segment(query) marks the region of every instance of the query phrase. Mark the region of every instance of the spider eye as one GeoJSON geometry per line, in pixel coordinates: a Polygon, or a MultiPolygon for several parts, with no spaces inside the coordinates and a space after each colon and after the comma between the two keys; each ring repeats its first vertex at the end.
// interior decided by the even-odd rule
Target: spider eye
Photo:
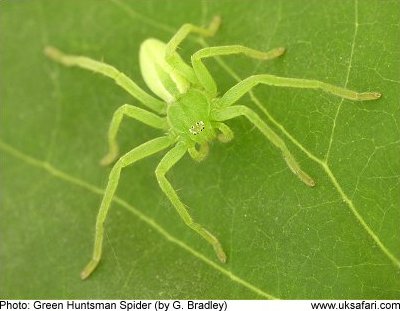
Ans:
{"type": "Polygon", "coordinates": [[[194,126],[193,124],[189,129],[189,132],[193,134],[194,135],[196,135],[203,131],[205,127],[205,125],[203,121],[197,121],[194,126]]]}

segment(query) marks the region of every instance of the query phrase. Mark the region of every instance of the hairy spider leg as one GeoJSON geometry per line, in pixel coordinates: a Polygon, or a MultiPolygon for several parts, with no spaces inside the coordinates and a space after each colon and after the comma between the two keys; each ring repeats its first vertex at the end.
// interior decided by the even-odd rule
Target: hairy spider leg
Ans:
{"type": "Polygon", "coordinates": [[[230,141],[234,138],[234,134],[232,130],[225,124],[221,122],[213,122],[213,125],[221,132],[217,137],[220,142],[225,143],[229,142],[230,141]]]}
{"type": "Polygon", "coordinates": [[[215,16],[207,28],[200,27],[192,24],[183,24],[180,28],[176,33],[170,40],[166,45],[165,52],[165,59],[172,67],[177,69],[181,74],[184,77],[191,83],[197,85],[198,81],[192,67],[187,64],[176,54],[179,44],[191,33],[197,34],[204,37],[209,37],[214,36],[218,29],[221,23],[221,19],[219,16],[215,16]]]}
{"type": "Polygon", "coordinates": [[[208,242],[212,245],[218,258],[222,263],[226,262],[226,255],[220,243],[217,238],[199,224],[194,222],[187,210],[185,206],[181,201],[170,183],[165,176],[165,175],[183,156],[187,150],[186,144],[182,142],[178,142],[175,147],[170,150],[161,160],[155,171],[158,182],[162,190],[171,202],[186,225],[203,237],[208,242]]]}
{"type": "Polygon", "coordinates": [[[85,267],[81,273],[81,278],[86,279],[96,268],[101,258],[104,229],[104,222],[107,216],[110,205],[118,184],[122,168],[132,164],[139,160],[154,154],[167,148],[173,144],[174,140],[167,136],[164,136],[151,140],[136,147],[127,153],[118,160],[113,167],[110,173],[107,185],[100,207],[97,217],[96,224],[95,240],[92,258],[88,264],[85,267]]]}
{"type": "Polygon", "coordinates": [[[193,68],[198,79],[200,83],[209,94],[213,97],[217,97],[217,87],[215,82],[211,75],[202,61],[202,58],[206,58],[210,57],[221,56],[236,54],[243,54],[251,58],[263,60],[268,60],[273,59],[280,56],[284,54],[285,49],[281,47],[265,52],[264,52],[239,45],[230,45],[228,46],[224,46],[210,47],[204,48],[194,53],[191,58],[193,68]]]}
{"type": "Polygon", "coordinates": [[[117,133],[121,123],[123,116],[126,116],[137,120],[145,124],[155,128],[162,129],[166,130],[168,126],[166,118],[157,115],[140,108],[127,104],[121,106],[114,112],[112,120],[109,127],[108,134],[108,141],[109,149],[108,153],[104,156],[100,162],[101,165],[107,165],[113,162],[117,158],[119,151],[118,144],[116,140],[117,133]]]}
{"type": "Polygon", "coordinates": [[[371,100],[375,100],[381,97],[381,94],[376,92],[364,92],[360,93],[340,87],[316,80],[312,80],[282,77],[266,74],[257,75],[251,76],[238,83],[230,89],[218,100],[217,105],[220,107],[226,107],[233,104],[254,87],[259,84],[264,84],[274,86],[313,89],[320,89],[324,91],[343,98],[356,101],[371,100]]]}
{"type": "Polygon", "coordinates": [[[102,62],[100,62],[84,56],[68,55],[53,47],[49,46],[45,48],[44,53],[50,58],[55,61],[67,66],[77,66],[106,76],[114,80],[116,84],[121,87],[144,105],[155,112],[161,114],[165,114],[166,110],[166,103],[150,95],[143,90],[127,76],[112,66],[102,62]]]}
{"type": "Polygon", "coordinates": [[[170,40],[167,44],[166,49],[166,58],[170,57],[177,49],[180,43],[191,33],[198,34],[205,37],[209,37],[214,36],[218,29],[221,23],[221,18],[218,16],[214,16],[208,27],[206,28],[201,27],[186,23],[180,27],[180,28],[170,40]]]}
{"type": "Polygon", "coordinates": [[[190,155],[195,161],[199,162],[205,159],[207,156],[209,152],[209,147],[208,143],[203,143],[205,144],[201,144],[199,149],[195,149],[197,148],[194,146],[188,148],[188,151],[190,155]]]}
{"type": "Polygon", "coordinates": [[[280,149],[285,160],[287,164],[293,173],[299,177],[302,182],[311,187],[315,186],[315,182],[308,174],[301,170],[299,165],[281,138],[252,110],[246,106],[238,105],[234,105],[236,106],[226,107],[221,110],[213,111],[212,117],[216,120],[221,121],[225,121],[240,116],[244,116],[260,130],[274,145],[280,149]]]}
{"type": "Polygon", "coordinates": [[[320,89],[324,91],[346,99],[355,100],[375,100],[380,98],[381,94],[376,92],[366,92],[360,93],[316,80],[312,80],[289,78],[280,77],[272,75],[263,74],[249,77],[234,86],[230,89],[216,102],[216,106],[223,109],[215,112],[214,118],[218,121],[224,121],[241,115],[246,117],[276,146],[282,151],[285,160],[289,167],[303,182],[309,186],[314,186],[315,182],[304,172],[301,169],[294,157],[290,152],[281,138],[266,125],[254,111],[244,106],[231,106],[254,87],[259,84],[264,84],[276,86],[301,88],[320,89]]]}

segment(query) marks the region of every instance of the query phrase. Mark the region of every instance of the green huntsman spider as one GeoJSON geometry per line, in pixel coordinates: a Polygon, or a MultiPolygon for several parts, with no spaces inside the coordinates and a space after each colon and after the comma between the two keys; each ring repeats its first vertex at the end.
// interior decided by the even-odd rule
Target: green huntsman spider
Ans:
{"type": "Polygon", "coordinates": [[[224,122],[240,116],[246,117],[273,144],[282,152],[283,157],[291,171],[296,175],[308,186],[312,187],[316,184],[313,179],[303,171],[283,141],[253,110],[243,105],[234,105],[240,98],[254,87],[260,84],[283,87],[318,89],[346,99],[362,101],[378,99],[381,95],[375,92],[360,93],[319,81],[282,77],[266,74],[253,75],[239,82],[218,98],[216,83],[202,62],[204,58],[237,54],[243,54],[254,59],[271,60],[284,54],[285,48],[277,48],[267,52],[263,52],[239,45],[207,47],[195,52],[191,57],[191,66],[185,63],[176,51],[179,44],[191,33],[206,37],[213,36],[219,27],[221,18],[215,17],[207,28],[198,27],[191,24],[184,24],[167,44],[153,38],[145,40],[140,46],[140,65],[143,78],[149,88],[158,98],[154,97],[143,90],[127,76],[110,65],[82,56],[67,55],[53,47],[45,47],[45,54],[53,60],[67,66],[77,66],[107,76],[153,112],[127,104],[123,105],[115,111],[108,132],[109,153],[101,160],[101,165],[108,165],[118,158],[118,146],[116,140],[117,131],[124,116],[130,117],[162,131],[163,135],[138,146],[119,158],[113,166],[97,217],[93,257],[81,273],[81,278],[86,279],[96,268],[101,258],[105,220],[123,168],[139,160],[171,147],[157,166],[155,173],[159,185],[187,226],[191,228],[212,245],[219,260],[224,263],[227,257],[218,239],[201,225],[194,221],[165,175],[187,152],[195,161],[202,161],[209,153],[209,142],[215,139],[225,143],[233,139],[233,132],[224,122]]]}

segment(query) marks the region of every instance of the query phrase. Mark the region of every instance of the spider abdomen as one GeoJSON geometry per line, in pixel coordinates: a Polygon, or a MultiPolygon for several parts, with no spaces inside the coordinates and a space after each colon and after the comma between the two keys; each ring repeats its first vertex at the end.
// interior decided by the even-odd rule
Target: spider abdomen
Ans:
{"type": "MultiPolygon", "coordinates": [[[[184,94],[190,86],[190,83],[176,70],[165,60],[165,50],[166,44],[158,39],[150,38],[141,43],[139,57],[141,70],[143,78],[147,85],[152,91],[155,94],[168,103],[173,102],[180,94],[184,94]]],[[[176,51],[173,56],[183,62],[176,51]]]]}

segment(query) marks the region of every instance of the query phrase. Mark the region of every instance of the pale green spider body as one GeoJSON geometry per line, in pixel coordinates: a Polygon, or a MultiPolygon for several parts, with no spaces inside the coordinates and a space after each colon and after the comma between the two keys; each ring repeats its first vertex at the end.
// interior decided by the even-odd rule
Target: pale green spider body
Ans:
{"type": "MultiPolygon", "coordinates": [[[[172,103],[182,94],[186,93],[190,86],[189,81],[185,78],[165,60],[166,44],[159,40],[152,38],[144,41],[141,45],[139,55],[139,59],[141,71],[144,80],[152,92],[161,98],[167,103],[172,103]]],[[[182,63],[184,62],[175,51],[173,54],[175,58],[179,58],[182,63]]]]}
{"type": "Polygon", "coordinates": [[[167,119],[172,132],[180,136],[190,147],[194,147],[196,142],[199,145],[204,145],[216,138],[216,133],[214,127],[211,123],[210,118],[211,106],[212,104],[210,99],[202,91],[195,89],[189,89],[186,94],[183,95],[179,98],[177,98],[176,102],[169,104],[167,111],[167,119]]]}
{"type": "Polygon", "coordinates": [[[360,93],[315,80],[288,78],[265,74],[251,76],[238,83],[221,96],[217,97],[217,87],[215,81],[202,62],[203,58],[236,54],[243,54],[249,57],[264,60],[276,58],[284,53],[284,48],[278,48],[265,53],[238,45],[209,47],[201,49],[191,56],[191,67],[183,61],[176,51],[179,44],[192,32],[204,36],[213,36],[219,27],[220,17],[215,17],[207,29],[188,24],[183,25],[167,44],[155,39],[149,39],[143,42],[140,49],[140,66],[143,77],[150,90],[161,99],[154,97],[143,90],[124,74],[110,65],[82,56],[67,55],[52,47],[45,47],[45,54],[52,59],[67,66],[78,66],[104,75],[112,79],[141,103],[154,113],[138,107],[125,104],[115,111],[108,133],[109,153],[101,160],[101,164],[106,165],[116,161],[118,154],[118,147],[116,137],[119,126],[124,115],[163,131],[163,135],[138,146],[119,158],[111,170],[97,218],[95,240],[92,259],[81,273],[81,278],[85,279],[95,270],[101,258],[104,228],[104,223],[123,168],[141,159],[171,147],[160,162],[155,171],[158,182],[162,190],[171,202],[185,223],[212,245],[220,262],[226,262],[226,255],[218,239],[201,225],[194,222],[187,209],[165,176],[168,171],[188,152],[193,159],[200,161],[206,157],[209,150],[208,143],[216,138],[222,142],[229,142],[233,137],[233,131],[223,122],[241,116],[245,117],[272,143],[280,150],[290,170],[299,177],[302,182],[311,187],[315,185],[314,180],[303,171],[281,138],[252,110],[246,106],[234,104],[245,94],[258,84],[287,87],[319,89],[350,100],[373,100],[379,98],[381,94],[374,92],[360,93]]]}
{"type": "Polygon", "coordinates": [[[146,40],[141,44],[139,56],[141,72],[144,79],[150,90],[161,98],[167,103],[167,117],[168,123],[171,133],[178,136],[186,141],[187,145],[193,148],[196,144],[203,145],[216,138],[216,133],[210,121],[211,101],[212,99],[202,88],[195,77],[195,73],[192,68],[184,63],[179,54],[174,51],[172,55],[176,62],[180,62],[186,69],[185,74],[181,74],[181,72],[169,64],[165,59],[167,45],[159,40],[151,38],[146,40]],[[192,82],[188,81],[185,75],[191,77],[192,82]]]}

